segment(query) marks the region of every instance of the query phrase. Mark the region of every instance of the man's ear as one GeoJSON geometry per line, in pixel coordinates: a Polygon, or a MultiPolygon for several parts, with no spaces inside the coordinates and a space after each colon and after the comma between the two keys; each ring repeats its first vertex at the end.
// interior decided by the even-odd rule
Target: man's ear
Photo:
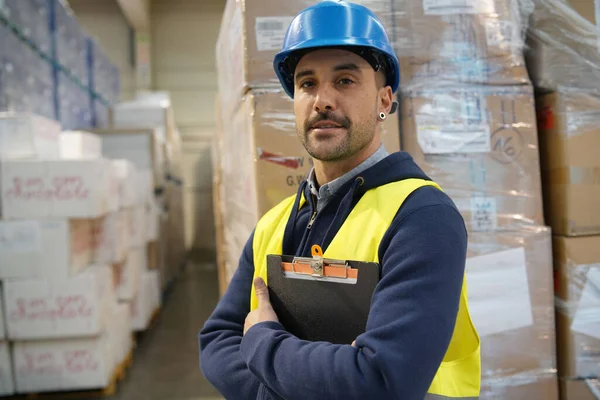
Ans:
{"type": "Polygon", "coordinates": [[[379,93],[380,103],[378,112],[383,112],[387,114],[391,114],[395,111],[393,103],[394,103],[393,98],[393,94],[392,90],[390,86],[385,86],[380,89],[379,93]]]}

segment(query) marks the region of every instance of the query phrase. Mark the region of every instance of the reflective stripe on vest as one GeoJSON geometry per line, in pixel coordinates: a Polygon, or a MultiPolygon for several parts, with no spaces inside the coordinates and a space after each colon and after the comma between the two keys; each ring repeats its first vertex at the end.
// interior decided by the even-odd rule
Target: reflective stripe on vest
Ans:
{"type": "MultiPolygon", "coordinates": [[[[409,179],[377,187],[367,191],[353,209],[329,245],[324,252],[324,257],[335,259],[347,259],[370,262],[379,262],[378,252],[380,243],[405,199],[415,190],[424,186],[433,186],[441,190],[439,186],[433,182],[417,179],[409,179]]],[[[427,400],[456,399],[475,399],[479,397],[481,368],[480,361],[480,339],[469,315],[467,297],[466,277],[464,277],[455,329],[445,356],[428,391],[427,400]]],[[[253,246],[255,271],[254,277],[262,277],[268,285],[267,276],[266,256],[270,254],[281,254],[285,228],[293,207],[296,197],[292,196],[286,199],[265,214],[257,224],[254,236],[253,246]]],[[[258,302],[253,284],[251,294],[251,310],[256,309],[258,302]]],[[[302,207],[305,202],[304,195],[298,207],[302,207]]]]}

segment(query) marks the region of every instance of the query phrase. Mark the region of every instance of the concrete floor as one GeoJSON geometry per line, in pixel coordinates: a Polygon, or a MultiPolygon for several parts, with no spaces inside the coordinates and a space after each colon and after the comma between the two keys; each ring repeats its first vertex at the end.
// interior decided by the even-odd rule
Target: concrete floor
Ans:
{"type": "Polygon", "coordinates": [[[175,283],[155,324],[139,338],[134,354],[133,364],[124,380],[119,383],[117,395],[111,400],[212,400],[223,399],[216,390],[204,379],[199,368],[197,334],[215,306],[218,299],[217,271],[215,265],[205,265],[189,264],[184,270],[175,283]]]}

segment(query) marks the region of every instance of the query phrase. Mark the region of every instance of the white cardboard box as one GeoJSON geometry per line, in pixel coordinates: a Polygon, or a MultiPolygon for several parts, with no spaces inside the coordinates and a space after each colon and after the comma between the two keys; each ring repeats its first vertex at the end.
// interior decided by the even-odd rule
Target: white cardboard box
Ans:
{"type": "Polygon", "coordinates": [[[129,251],[125,262],[123,265],[123,269],[120,273],[120,277],[117,288],[117,295],[119,300],[129,302],[134,299],[139,290],[142,272],[147,269],[147,256],[146,247],[129,249],[129,251]]]}
{"type": "Polygon", "coordinates": [[[46,220],[12,220],[0,221],[0,279],[22,278],[29,279],[34,278],[63,279],[76,274],[91,263],[92,257],[92,221],[84,219],[48,219],[46,220]]]}
{"type": "Polygon", "coordinates": [[[95,160],[58,160],[48,161],[32,160],[6,161],[1,164],[2,210],[3,218],[39,218],[52,217],[75,218],[96,218],[109,211],[110,181],[111,170],[108,160],[102,159],[95,160]]]}
{"type": "Polygon", "coordinates": [[[131,313],[129,305],[125,302],[120,304],[115,304],[112,309],[112,323],[108,330],[115,367],[121,364],[127,357],[133,346],[131,331],[131,313]]]}
{"type": "Polygon", "coordinates": [[[147,243],[147,234],[146,209],[144,204],[140,205],[137,205],[131,208],[126,209],[128,225],[127,224],[130,241],[130,248],[134,248],[145,247],[147,243]]]}
{"type": "Polygon", "coordinates": [[[126,208],[131,207],[141,202],[139,191],[140,186],[137,171],[133,163],[127,160],[121,159],[112,160],[119,183],[119,195],[120,201],[119,208],[126,208]]]}
{"type": "Polygon", "coordinates": [[[4,341],[0,341],[0,396],[9,396],[15,394],[15,390],[12,357],[11,350],[9,342],[4,341]]]}
{"type": "Polygon", "coordinates": [[[63,131],[60,135],[60,156],[64,159],[97,159],[102,157],[102,146],[100,137],[97,135],[89,132],[81,131],[63,131]]]}
{"type": "Polygon", "coordinates": [[[111,129],[99,131],[102,139],[102,151],[104,156],[113,159],[126,159],[132,162],[140,170],[146,170],[150,171],[152,186],[160,186],[164,185],[165,173],[165,157],[163,149],[163,144],[156,129],[127,129],[111,128],[111,129]]]}
{"type": "Polygon", "coordinates": [[[25,113],[2,112],[0,115],[0,160],[32,158],[51,159],[55,159],[59,157],[59,136],[61,129],[60,124],[55,121],[39,116],[33,114],[25,113]]]}
{"type": "Polygon", "coordinates": [[[50,340],[15,342],[13,348],[14,371],[17,390],[20,393],[57,391],[67,391],[105,388],[110,382],[114,369],[114,362],[107,334],[91,338],[81,338],[50,340]]]}
{"type": "Polygon", "coordinates": [[[160,214],[161,212],[156,200],[152,199],[146,206],[146,241],[149,242],[158,241],[159,239],[160,214]]]}
{"type": "Polygon", "coordinates": [[[127,214],[126,210],[122,210],[117,212],[113,212],[92,221],[93,251],[93,262],[101,264],[110,264],[123,262],[130,247],[130,241],[127,214]]]}
{"type": "Polygon", "coordinates": [[[131,304],[132,322],[132,331],[145,331],[148,327],[153,313],[158,307],[156,295],[160,289],[154,286],[158,284],[158,281],[154,278],[156,274],[153,274],[157,271],[144,271],[142,275],[140,289],[131,304]]]}
{"type": "Polygon", "coordinates": [[[106,288],[112,286],[110,267],[99,268],[89,268],[74,277],[62,280],[13,280],[4,282],[5,321],[8,337],[12,340],[21,340],[92,336],[100,334],[108,323],[107,316],[109,303],[109,298],[106,294],[106,288]]]}

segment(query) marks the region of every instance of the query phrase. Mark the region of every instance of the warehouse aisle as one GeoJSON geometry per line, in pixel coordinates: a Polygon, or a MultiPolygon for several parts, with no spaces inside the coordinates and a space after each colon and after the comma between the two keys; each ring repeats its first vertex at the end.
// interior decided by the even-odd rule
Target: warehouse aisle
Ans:
{"type": "Polygon", "coordinates": [[[213,400],[222,399],[218,392],[205,380],[200,371],[198,361],[197,333],[216,304],[218,297],[217,273],[215,265],[205,265],[189,264],[176,282],[158,318],[149,331],[139,338],[135,351],[133,364],[124,381],[120,382],[117,395],[110,399],[117,400],[213,400]]]}

